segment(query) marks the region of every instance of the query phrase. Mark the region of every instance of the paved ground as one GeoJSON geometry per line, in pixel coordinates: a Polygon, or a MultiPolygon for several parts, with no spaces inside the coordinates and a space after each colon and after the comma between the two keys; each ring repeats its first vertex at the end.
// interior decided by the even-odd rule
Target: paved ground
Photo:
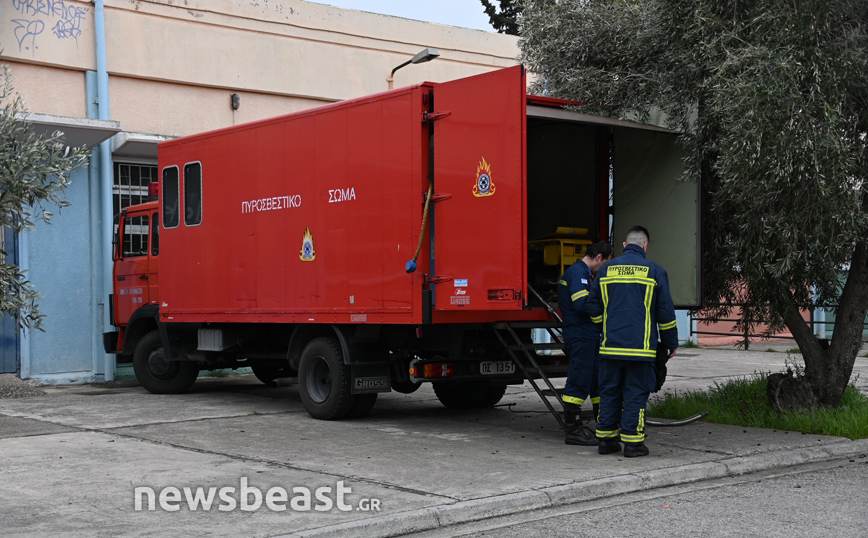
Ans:
{"type": "MultiPolygon", "coordinates": [[[[427,385],[412,395],[383,394],[369,418],[336,422],[314,421],[303,411],[296,386],[270,389],[245,375],[200,379],[188,395],[154,396],[132,383],[43,388],[44,395],[0,399],[0,504],[4,512],[3,536],[83,536],[194,535],[229,536],[395,536],[503,515],[548,509],[668,487],[868,454],[868,441],[698,423],[679,428],[649,428],[650,457],[629,460],[617,455],[599,456],[593,448],[564,446],[560,429],[528,386],[510,388],[498,408],[460,413],[442,408],[427,385]],[[193,495],[198,487],[215,489],[211,510],[189,508],[184,487],[193,495]],[[136,487],[153,489],[155,510],[149,511],[144,494],[143,511],[135,507],[136,487]],[[272,506],[286,511],[271,510],[265,501],[272,488],[272,506]],[[304,504],[304,488],[311,490],[310,503],[304,504]],[[352,489],[338,498],[338,487],[352,489]],[[294,504],[279,496],[282,489],[294,504]],[[263,497],[255,510],[257,491],[263,497]]],[[[667,390],[699,390],[731,377],[784,369],[786,352],[746,351],[724,348],[683,349],[670,363],[667,390]]],[[[855,367],[864,391],[868,377],[868,360],[862,351],[855,367]]]]}
{"type": "Polygon", "coordinates": [[[717,538],[815,538],[823,536],[838,538],[865,538],[868,525],[868,513],[865,509],[865,498],[868,493],[868,456],[803,465],[793,469],[784,468],[661,488],[508,516],[477,521],[416,534],[414,538],[494,537],[499,538],[622,538],[628,536],[674,538],[712,537],[717,538]]]}

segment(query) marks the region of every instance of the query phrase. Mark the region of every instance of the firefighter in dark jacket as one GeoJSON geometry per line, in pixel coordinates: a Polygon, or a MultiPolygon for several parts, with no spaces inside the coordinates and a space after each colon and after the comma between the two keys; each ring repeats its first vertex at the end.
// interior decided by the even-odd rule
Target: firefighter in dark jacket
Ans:
{"type": "Polygon", "coordinates": [[[619,440],[624,443],[624,457],[636,457],[648,455],[649,451],[644,442],[645,409],[650,393],[655,387],[655,374],[654,367],[658,338],[667,349],[669,357],[674,356],[678,345],[675,313],[666,271],[657,263],[647,260],[645,255],[649,239],[649,232],[641,226],[634,226],[627,233],[623,254],[601,266],[583,310],[591,316],[602,316],[603,339],[600,349],[600,409],[596,432],[599,441],[598,452],[604,454],[619,452],[621,448],[619,440]]]}
{"type": "Polygon", "coordinates": [[[603,264],[611,259],[613,250],[609,242],[599,241],[587,248],[583,258],[577,261],[565,271],[558,284],[558,302],[563,321],[563,333],[565,341],[565,350],[569,358],[568,376],[562,397],[566,430],[565,443],[571,445],[597,446],[599,442],[596,437],[585,432],[580,416],[581,406],[590,395],[595,417],[599,406],[598,374],[599,366],[599,352],[601,328],[599,318],[595,324],[588,315],[579,312],[588,297],[594,275],[603,264]]]}

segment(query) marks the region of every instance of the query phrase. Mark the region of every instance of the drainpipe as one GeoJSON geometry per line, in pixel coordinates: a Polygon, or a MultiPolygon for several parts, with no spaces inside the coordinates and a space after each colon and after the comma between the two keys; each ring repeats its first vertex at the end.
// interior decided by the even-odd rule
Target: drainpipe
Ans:
{"type": "MultiPolygon", "coordinates": [[[[103,326],[103,301],[102,297],[103,283],[103,251],[101,247],[103,239],[101,209],[102,205],[101,172],[100,158],[101,150],[98,146],[91,150],[91,158],[88,174],[90,216],[89,220],[90,265],[93,269],[91,273],[91,302],[92,352],[92,371],[94,376],[103,375],[105,364],[105,354],[103,350],[102,335],[98,329],[103,326]]],[[[98,119],[99,115],[98,106],[97,71],[85,71],[86,104],[87,118],[98,119]]]]}
{"type": "MultiPolygon", "coordinates": [[[[102,314],[102,332],[106,332],[111,323],[109,318],[108,297],[112,289],[112,275],[111,244],[113,232],[113,201],[112,197],[113,171],[111,152],[111,139],[100,144],[100,170],[101,201],[100,210],[102,235],[100,243],[102,263],[97,266],[97,271],[101,270],[103,287],[100,294],[102,314]]],[[[104,7],[104,0],[94,0],[94,22],[96,42],[98,113],[98,120],[110,120],[109,79],[107,70],[104,7]]],[[[104,381],[112,381],[115,377],[115,356],[110,354],[105,354],[104,381]]]]}

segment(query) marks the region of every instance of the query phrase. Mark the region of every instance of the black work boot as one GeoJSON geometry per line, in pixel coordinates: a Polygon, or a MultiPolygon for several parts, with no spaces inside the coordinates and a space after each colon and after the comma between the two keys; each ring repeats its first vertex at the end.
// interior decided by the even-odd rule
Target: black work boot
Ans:
{"type": "Polygon", "coordinates": [[[616,453],[621,451],[621,446],[620,442],[616,439],[599,439],[598,453],[603,455],[607,454],[616,453]]]}
{"type": "Polygon", "coordinates": [[[570,445],[595,446],[599,444],[599,440],[594,436],[587,433],[584,428],[580,415],[580,407],[572,404],[566,404],[565,409],[564,418],[566,427],[565,444],[570,445]]]}
{"type": "Polygon", "coordinates": [[[649,450],[643,441],[639,443],[624,443],[624,457],[630,458],[646,456],[649,454],[649,450]]]}
{"type": "Polygon", "coordinates": [[[581,420],[574,421],[576,422],[566,424],[567,427],[565,440],[565,444],[571,445],[592,446],[596,446],[599,444],[599,440],[594,436],[588,433],[583,426],[581,420]]]}

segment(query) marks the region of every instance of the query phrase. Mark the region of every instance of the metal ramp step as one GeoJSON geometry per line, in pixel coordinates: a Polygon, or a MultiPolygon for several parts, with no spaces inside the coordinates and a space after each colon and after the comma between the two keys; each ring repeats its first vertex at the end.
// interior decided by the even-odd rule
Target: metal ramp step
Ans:
{"type": "Polygon", "coordinates": [[[527,368],[528,373],[533,374],[539,376],[541,371],[546,377],[562,377],[566,376],[568,369],[568,365],[557,365],[555,366],[542,366],[539,368],[527,368]]]}
{"type": "Polygon", "coordinates": [[[564,344],[557,342],[552,342],[550,343],[526,343],[522,345],[513,345],[509,348],[516,351],[521,351],[522,349],[535,350],[564,350],[564,344]]]}
{"type": "Polygon", "coordinates": [[[536,349],[563,349],[563,343],[536,344],[522,341],[515,329],[546,328],[550,334],[562,326],[561,321],[555,322],[510,322],[493,324],[493,331],[516,366],[537,393],[552,415],[558,422],[562,429],[566,430],[561,403],[556,409],[536,381],[541,378],[548,388],[547,394],[558,394],[557,389],[552,385],[549,375],[562,375],[566,374],[568,367],[564,365],[550,366],[541,366],[537,361],[536,349]],[[522,353],[529,367],[517,356],[516,352],[522,353]]]}

